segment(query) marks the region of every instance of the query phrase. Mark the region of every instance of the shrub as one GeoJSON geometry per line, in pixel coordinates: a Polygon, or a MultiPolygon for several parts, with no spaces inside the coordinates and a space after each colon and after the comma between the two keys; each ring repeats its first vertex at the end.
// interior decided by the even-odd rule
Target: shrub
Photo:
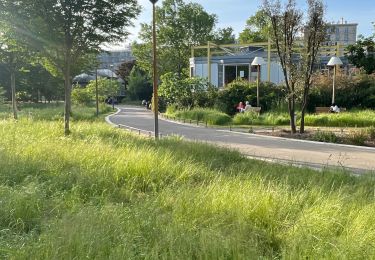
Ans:
{"type": "Polygon", "coordinates": [[[375,140],[375,127],[371,126],[373,127],[369,127],[367,130],[369,136],[371,140],[375,140]]]}
{"type": "MultiPolygon", "coordinates": [[[[375,108],[375,75],[359,75],[354,77],[350,77],[345,75],[342,75],[337,77],[336,103],[340,106],[345,107],[349,109],[354,108],[375,108]]],[[[313,112],[316,106],[327,106],[331,104],[332,90],[332,79],[325,76],[317,76],[314,81],[314,85],[309,96],[308,111],[313,112]]]]}
{"type": "Polygon", "coordinates": [[[181,108],[185,108],[189,109],[193,107],[213,107],[215,103],[218,93],[217,95],[218,89],[209,84],[207,80],[202,78],[188,78],[172,73],[167,73],[161,76],[162,83],[159,87],[159,95],[165,99],[168,104],[175,104],[181,108]]]}
{"type": "Polygon", "coordinates": [[[83,105],[87,105],[91,103],[93,99],[92,95],[91,95],[87,89],[78,87],[72,90],[72,99],[73,103],[83,105]]]}
{"type": "Polygon", "coordinates": [[[366,140],[367,140],[368,136],[366,132],[366,131],[361,130],[359,131],[350,131],[348,135],[347,134],[347,139],[349,142],[350,143],[354,145],[364,145],[366,140]]]}
{"type": "MultiPolygon", "coordinates": [[[[120,83],[116,80],[112,80],[101,78],[99,78],[97,83],[99,100],[103,103],[108,97],[117,96],[119,92],[120,88],[120,83]]],[[[86,87],[86,88],[88,92],[91,96],[92,100],[94,100],[96,95],[96,81],[91,81],[86,87]]]]}
{"type": "Polygon", "coordinates": [[[144,73],[136,67],[134,67],[131,72],[129,77],[128,78],[128,91],[130,99],[135,100],[151,100],[153,89],[151,81],[147,78],[146,74],[144,73]]]}
{"type": "Polygon", "coordinates": [[[17,92],[16,93],[16,97],[17,101],[27,102],[31,101],[31,96],[28,92],[24,91],[19,91],[17,92]]]}
{"type": "MultiPolygon", "coordinates": [[[[256,106],[257,97],[256,92],[257,87],[255,83],[242,80],[236,80],[226,86],[223,91],[219,92],[216,108],[228,114],[233,115],[236,113],[236,105],[240,102],[249,101],[251,105],[256,106]]],[[[260,106],[262,107],[262,111],[266,111],[272,109],[282,106],[285,96],[282,88],[271,83],[262,82],[259,89],[260,93],[260,106]]]]}
{"type": "Polygon", "coordinates": [[[323,131],[317,131],[316,134],[315,132],[311,138],[312,140],[320,142],[325,142],[336,143],[338,142],[338,138],[333,132],[323,131]]]}

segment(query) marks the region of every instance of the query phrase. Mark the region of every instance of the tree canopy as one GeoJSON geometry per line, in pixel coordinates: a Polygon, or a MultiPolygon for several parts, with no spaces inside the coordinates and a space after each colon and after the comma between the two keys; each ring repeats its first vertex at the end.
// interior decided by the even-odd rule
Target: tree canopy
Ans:
{"type": "Polygon", "coordinates": [[[263,42],[267,41],[269,36],[270,28],[270,20],[265,11],[265,10],[262,9],[258,11],[247,20],[245,29],[240,33],[239,37],[240,43],[263,42]]]}
{"type": "Polygon", "coordinates": [[[78,71],[83,63],[82,60],[86,58],[88,54],[99,51],[102,44],[122,40],[128,35],[127,27],[132,26],[132,21],[138,14],[140,10],[136,0],[16,0],[11,2],[7,0],[0,0],[0,5],[3,9],[2,14],[13,14],[13,19],[6,19],[7,24],[14,24],[16,29],[22,32],[27,41],[29,47],[37,50],[44,65],[47,69],[56,75],[60,75],[64,78],[65,84],[65,134],[69,134],[69,127],[71,104],[71,80],[73,72],[78,71]]]}
{"type": "Polygon", "coordinates": [[[347,48],[348,52],[347,56],[350,62],[354,65],[359,68],[362,68],[366,73],[367,74],[371,74],[375,72],[375,33],[374,36],[365,38],[364,37],[360,37],[358,41],[353,45],[349,45],[347,48]]]}
{"type": "MultiPolygon", "coordinates": [[[[189,59],[191,46],[198,45],[207,44],[207,41],[217,39],[224,43],[230,43],[234,40],[233,31],[230,27],[214,32],[217,21],[217,15],[207,13],[200,4],[194,3],[186,3],[182,0],[164,0],[161,7],[157,7],[156,12],[157,39],[158,53],[158,60],[159,74],[161,75],[167,72],[173,72],[181,75],[183,69],[188,67],[188,63],[189,59]]],[[[134,54],[137,59],[137,65],[145,71],[151,74],[152,57],[151,49],[152,41],[152,24],[141,24],[141,30],[139,34],[139,38],[140,42],[133,43],[133,50],[134,54]]]]}

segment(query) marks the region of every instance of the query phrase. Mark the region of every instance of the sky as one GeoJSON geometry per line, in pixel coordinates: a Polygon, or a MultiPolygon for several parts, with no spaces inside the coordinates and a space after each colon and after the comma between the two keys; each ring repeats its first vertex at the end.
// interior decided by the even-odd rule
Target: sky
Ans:
{"type": "MultiPolygon", "coordinates": [[[[375,22],[375,7],[374,0],[324,0],[326,7],[326,20],[330,22],[338,22],[342,18],[349,23],[358,23],[358,33],[368,37],[374,33],[372,22],[375,22]]],[[[246,20],[258,10],[263,0],[195,0],[194,2],[201,4],[208,13],[215,14],[218,16],[218,21],[217,28],[232,27],[237,37],[240,32],[245,28],[246,20]]],[[[150,23],[152,16],[152,6],[149,0],[137,0],[142,7],[142,11],[138,18],[134,23],[134,27],[129,30],[131,34],[126,42],[128,44],[137,39],[138,32],[139,32],[141,23],[150,23]]],[[[307,0],[296,0],[300,7],[304,6],[307,0]]],[[[159,0],[157,5],[161,5],[162,0],[159,0]]]]}

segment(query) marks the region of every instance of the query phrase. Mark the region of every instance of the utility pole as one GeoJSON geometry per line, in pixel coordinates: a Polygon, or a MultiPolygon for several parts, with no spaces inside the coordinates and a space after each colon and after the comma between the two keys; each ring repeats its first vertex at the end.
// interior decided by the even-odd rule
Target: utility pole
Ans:
{"type": "Polygon", "coordinates": [[[155,5],[158,0],[150,0],[150,1],[153,5],[153,30],[152,34],[153,38],[153,100],[154,120],[155,120],[154,125],[154,129],[155,139],[158,140],[159,138],[159,134],[158,113],[158,89],[157,68],[157,59],[156,38],[156,10],[155,5]]]}

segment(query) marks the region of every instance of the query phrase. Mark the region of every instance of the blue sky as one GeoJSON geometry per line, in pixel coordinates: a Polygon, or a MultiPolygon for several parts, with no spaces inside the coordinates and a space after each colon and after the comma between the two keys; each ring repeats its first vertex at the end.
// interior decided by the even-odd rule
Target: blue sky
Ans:
{"type": "MultiPolygon", "coordinates": [[[[371,22],[375,22],[375,7],[374,0],[324,0],[325,4],[327,7],[326,17],[327,21],[338,21],[342,18],[350,23],[354,22],[359,24],[358,29],[358,33],[367,36],[371,35],[374,31],[371,22]]],[[[197,0],[193,1],[200,4],[210,13],[218,14],[218,27],[226,27],[231,26],[235,31],[236,35],[242,31],[249,16],[253,15],[257,11],[263,0],[197,0]]],[[[139,2],[142,7],[142,12],[135,22],[135,27],[130,30],[132,34],[129,38],[128,42],[130,42],[137,39],[137,35],[140,27],[138,24],[151,21],[151,13],[152,7],[149,0],[139,0],[139,2]]],[[[301,7],[305,4],[306,0],[297,0],[301,7]]],[[[159,0],[158,4],[159,6],[163,0],[159,0]]]]}

